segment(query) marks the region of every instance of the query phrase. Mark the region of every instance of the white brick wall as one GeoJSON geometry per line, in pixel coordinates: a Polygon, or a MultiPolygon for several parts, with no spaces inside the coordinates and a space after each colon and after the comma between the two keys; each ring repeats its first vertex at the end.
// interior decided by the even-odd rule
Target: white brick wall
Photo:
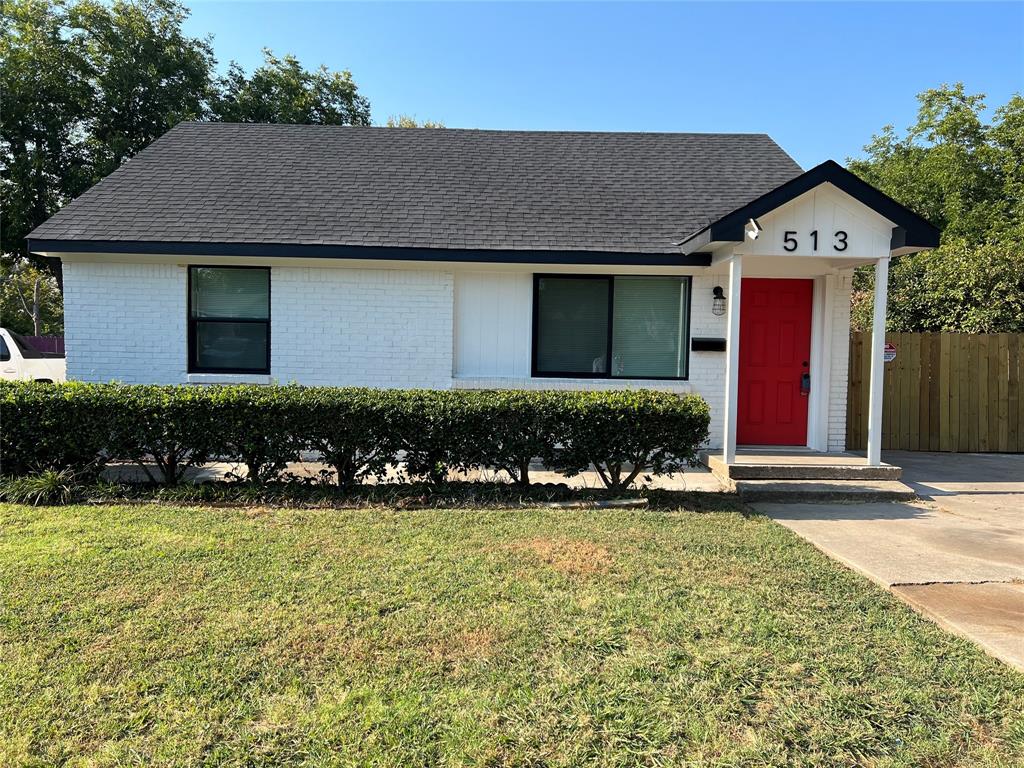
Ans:
{"type": "MultiPolygon", "coordinates": [[[[689,381],[693,391],[701,395],[709,404],[711,415],[709,434],[709,445],[714,448],[721,448],[724,428],[726,352],[690,352],[689,381]]],[[[726,315],[716,316],[712,314],[713,287],[720,285],[727,288],[724,276],[695,276],[692,283],[691,306],[691,337],[725,338],[727,334],[727,319],[726,315]]]]}
{"type": "Polygon", "coordinates": [[[94,382],[120,381],[126,383],[178,383],[185,381],[187,356],[186,296],[187,278],[185,267],[156,264],[82,263],[65,262],[63,266],[65,333],[68,378],[94,382]]]}
{"type": "Polygon", "coordinates": [[[407,387],[450,388],[452,379],[453,274],[438,271],[286,268],[274,267],[271,274],[272,320],[272,377],[283,383],[294,381],[306,385],[358,385],[398,388],[407,387]]]}
{"type": "Polygon", "coordinates": [[[831,360],[830,385],[828,408],[828,451],[843,451],[846,447],[846,412],[848,389],[848,373],[852,272],[846,272],[836,276],[833,292],[832,333],[828,345],[831,360]]]}
{"type": "MultiPolygon", "coordinates": [[[[426,271],[284,268],[274,267],[271,272],[271,378],[282,383],[446,388],[451,387],[453,279],[450,273],[426,271]]],[[[66,344],[69,378],[97,382],[117,380],[127,383],[187,383],[187,268],[168,264],[64,263],[66,344]]],[[[191,380],[257,380],[261,377],[202,375],[191,380]]]]}

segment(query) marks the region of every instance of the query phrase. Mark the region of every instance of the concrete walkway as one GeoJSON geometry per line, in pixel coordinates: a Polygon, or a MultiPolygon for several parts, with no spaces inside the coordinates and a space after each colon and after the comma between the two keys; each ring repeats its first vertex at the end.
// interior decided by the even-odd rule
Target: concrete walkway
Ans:
{"type": "Polygon", "coordinates": [[[924,499],[920,502],[842,505],[815,504],[801,505],[763,504],[755,506],[826,553],[888,589],[950,631],[973,640],[990,653],[1024,672],[1024,455],[893,453],[884,456],[884,461],[904,467],[904,480],[924,499]]]}

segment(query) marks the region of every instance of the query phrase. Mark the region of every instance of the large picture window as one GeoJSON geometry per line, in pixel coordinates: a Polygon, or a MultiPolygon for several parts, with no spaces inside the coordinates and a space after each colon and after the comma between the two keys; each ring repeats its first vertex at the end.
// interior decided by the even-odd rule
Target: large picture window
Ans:
{"type": "Polygon", "coordinates": [[[270,268],[193,266],[189,268],[189,372],[246,373],[270,373],[270,268]]]}
{"type": "Polygon", "coordinates": [[[687,379],[689,321],[690,277],[584,275],[580,276],[534,275],[533,375],[538,376],[677,379],[687,379]]]}

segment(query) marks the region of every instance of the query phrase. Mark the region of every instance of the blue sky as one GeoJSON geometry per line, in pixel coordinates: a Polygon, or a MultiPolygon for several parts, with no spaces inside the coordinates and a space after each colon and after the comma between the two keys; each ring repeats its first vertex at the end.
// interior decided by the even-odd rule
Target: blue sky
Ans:
{"type": "Polygon", "coordinates": [[[349,70],[372,105],[375,123],[399,112],[442,121],[450,127],[567,130],[767,132],[807,169],[828,157],[844,162],[887,122],[903,128],[915,119],[916,93],[944,82],[963,81],[971,92],[986,92],[990,107],[1005,103],[1012,93],[1024,91],[1024,3],[661,3],[488,3],[213,2],[186,0],[193,12],[185,28],[195,37],[210,34],[222,68],[233,58],[250,70],[261,61],[260,48],[296,54],[307,67],[319,65],[349,70]]]}

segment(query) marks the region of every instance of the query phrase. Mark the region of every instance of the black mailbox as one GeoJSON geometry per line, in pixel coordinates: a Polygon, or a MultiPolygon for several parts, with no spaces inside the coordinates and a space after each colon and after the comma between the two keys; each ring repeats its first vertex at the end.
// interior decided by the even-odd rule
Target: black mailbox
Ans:
{"type": "Polygon", "coordinates": [[[693,337],[691,341],[691,351],[717,351],[722,352],[726,351],[726,338],[693,337]]]}

